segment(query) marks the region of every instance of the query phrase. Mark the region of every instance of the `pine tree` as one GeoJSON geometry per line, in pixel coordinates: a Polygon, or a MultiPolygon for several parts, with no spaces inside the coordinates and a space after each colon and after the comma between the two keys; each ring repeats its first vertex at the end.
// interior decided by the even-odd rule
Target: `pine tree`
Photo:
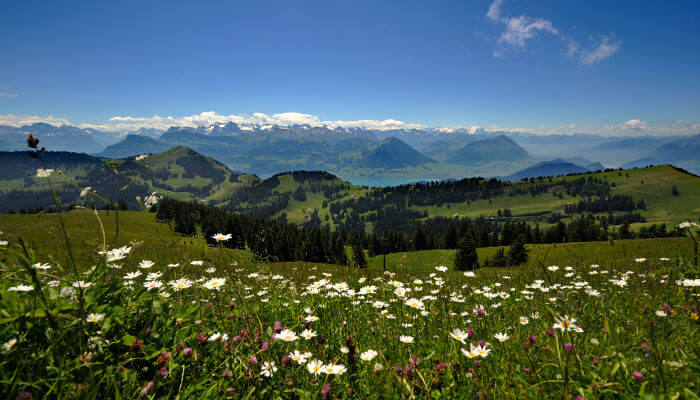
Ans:
{"type": "Polygon", "coordinates": [[[458,237],[457,236],[457,231],[452,221],[450,221],[447,226],[445,234],[443,241],[443,248],[448,249],[455,249],[457,246],[458,237]]]}
{"type": "Polygon", "coordinates": [[[414,232],[413,239],[413,250],[423,250],[427,249],[428,245],[426,236],[422,229],[420,223],[416,228],[414,232]]]}
{"type": "Polygon", "coordinates": [[[678,195],[679,197],[679,192],[676,186],[674,184],[672,187],[672,195],[677,197],[678,195]]]}
{"type": "Polygon", "coordinates": [[[456,255],[455,253],[454,265],[455,269],[463,271],[468,270],[472,270],[478,267],[478,257],[476,249],[476,244],[472,235],[471,234],[467,234],[458,241],[456,255]]]}
{"type": "Polygon", "coordinates": [[[525,246],[525,238],[520,234],[514,241],[510,247],[508,253],[508,262],[510,266],[514,266],[521,265],[527,263],[528,259],[528,251],[525,246]]]}
{"type": "Polygon", "coordinates": [[[364,253],[361,240],[357,239],[352,247],[353,263],[356,268],[366,268],[368,265],[364,253]]]}

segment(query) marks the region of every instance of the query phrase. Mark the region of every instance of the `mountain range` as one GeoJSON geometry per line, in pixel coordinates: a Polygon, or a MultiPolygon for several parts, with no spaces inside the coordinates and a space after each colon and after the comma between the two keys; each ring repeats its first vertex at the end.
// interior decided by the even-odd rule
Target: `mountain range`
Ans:
{"type": "Polygon", "coordinates": [[[646,137],[624,138],[581,134],[548,136],[521,133],[426,129],[397,129],[387,130],[301,125],[241,125],[231,122],[195,127],[172,127],[168,130],[142,129],[130,132],[109,132],[66,125],[58,126],[42,123],[20,127],[0,126],[0,150],[10,151],[26,149],[26,134],[33,133],[49,150],[80,152],[108,158],[123,158],[145,153],[159,153],[175,146],[187,147],[215,159],[235,171],[242,171],[264,177],[288,170],[324,170],[356,183],[371,185],[393,184],[421,180],[457,179],[468,176],[509,176],[540,162],[560,157],[587,168],[590,163],[598,162],[596,168],[671,163],[695,173],[700,173],[696,148],[697,137],[646,137]],[[573,160],[585,157],[586,162],[573,160]]]}

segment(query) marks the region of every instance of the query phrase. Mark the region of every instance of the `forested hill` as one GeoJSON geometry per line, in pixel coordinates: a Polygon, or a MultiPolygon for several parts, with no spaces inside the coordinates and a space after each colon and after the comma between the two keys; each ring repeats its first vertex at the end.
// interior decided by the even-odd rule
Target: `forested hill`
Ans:
{"type": "Polygon", "coordinates": [[[80,153],[60,152],[44,152],[41,159],[30,157],[29,151],[15,152],[0,152],[0,212],[48,210],[53,204],[48,179],[37,175],[38,168],[52,170],[51,180],[61,201],[65,206],[78,205],[95,200],[99,208],[105,205],[99,197],[81,196],[81,192],[88,187],[101,197],[120,202],[122,208],[139,209],[137,196],[143,198],[154,192],[174,198],[187,199],[215,198],[223,193],[232,193],[241,187],[259,181],[258,177],[233,173],[221,163],[183,147],[174,147],[164,152],[143,158],[133,157],[118,159],[95,157],[80,153]]]}
{"type": "MultiPolygon", "coordinates": [[[[454,218],[480,218],[500,223],[517,221],[544,227],[553,226],[563,219],[586,215],[615,227],[628,223],[635,229],[657,223],[675,223],[696,217],[700,212],[700,178],[670,166],[603,171],[555,177],[542,177],[512,182],[479,178],[405,185],[381,188],[371,188],[353,185],[323,171],[300,171],[280,173],[264,180],[252,175],[240,175],[230,171],[223,164],[183,147],[176,147],[138,160],[134,157],[115,160],[71,153],[44,153],[46,168],[56,169],[52,180],[64,204],[83,204],[87,199],[79,197],[81,190],[89,186],[101,196],[122,201],[122,208],[138,209],[137,195],[143,197],[153,192],[175,199],[193,200],[252,217],[350,231],[382,232],[388,230],[412,234],[420,225],[428,231],[454,218]],[[65,177],[76,185],[64,184],[65,177]]],[[[35,176],[42,163],[25,152],[0,153],[0,212],[37,212],[36,207],[46,210],[52,203],[47,180],[35,176]]]]}

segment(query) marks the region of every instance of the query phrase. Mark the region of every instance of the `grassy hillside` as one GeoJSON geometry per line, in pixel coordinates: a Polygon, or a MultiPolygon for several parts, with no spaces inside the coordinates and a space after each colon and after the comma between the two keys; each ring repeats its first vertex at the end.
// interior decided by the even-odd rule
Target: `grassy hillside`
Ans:
{"type": "MultiPolygon", "coordinates": [[[[249,251],[208,246],[201,234],[195,237],[185,237],[177,235],[168,224],[156,222],[154,213],[130,211],[98,211],[105,233],[105,238],[108,248],[127,245],[133,246],[132,260],[150,259],[157,258],[163,263],[180,263],[185,266],[191,259],[215,261],[224,259],[231,263],[252,263],[254,257],[249,251]]],[[[488,274],[506,274],[521,270],[538,270],[552,264],[563,266],[571,264],[583,265],[600,264],[602,268],[622,268],[633,263],[633,259],[641,257],[652,258],[666,257],[691,259],[693,255],[693,241],[689,238],[664,238],[658,239],[619,240],[612,242],[598,242],[528,245],[530,257],[526,265],[515,268],[485,268],[479,270],[488,274]]],[[[21,237],[38,259],[64,266],[68,265],[68,259],[57,214],[23,215],[0,215],[1,238],[17,244],[21,237]]],[[[74,210],[64,215],[75,258],[79,264],[91,265],[98,261],[96,252],[102,248],[102,236],[98,220],[94,212],[87,210],[74,210]]],[[[433,271],[435,266],[442,265],[452,268],[455,250],[427,250],[388,254],[386,258],[387,271],[402,274],[433,271]]],[[[267,263],[270,268],[280,268],[290,271],[311,268],[321,268],[328,271],[345,271],[349,267],[303,262],[267,263]]],[[[367,273],[379,275],[385,270],[383,256],[368,257],[367,273]]],[[[478,248],[479,261],[483,261],[494,254],[499,247],[478,248]]]]}
{"type": "MultiPolygon", "coordinates": [[[[184,262],[193,259],[209,259],[225,254],[226,258],[232,261],[250,261],[253,255],[246,251],[226,248],[216,249],[207,246],[202,237],[184,237],[176,235],[167,224],[157,223],[153,213],[130,211],[97,211],[104,229],[107,248],[133,246],[134,260],[157,258],[168,263],[184,262]]],[[[29,248],[33,249],[37,258],[64,266],[68,266],[68,256],[65,243],[62,238],[62,231],[57,214],[21,215],[5,215],[0,215],[0,224],[3,239],[16,244],[21,237],[29,248]]],[[[103,242],[99,222],[94,212],[87,210],[74,210],[64,214],[67,229],[73,249],[73,255],[78,263],[91,266],[97,259],[97,252],[101,249],[103,242]]]]}
{"type": "MultiPolygon", "coordinates": [[[[584,265],[599,264],[603,269],[610,268],[622,268],[633,265],[635,258],[677,258],[694,259],[694,244],[691,238],[658,238],[652,239],[620,240],[612,242],[582,242],[576,243],[528,245],[529,253],[529,259],[527,264],[514,268],[484,268],[479,271],[502,275],[524,270],[534,270],[539,271],[543,268],[553,264],[562,267],[569,265],[584,265]]],[[[455,254],[455,250],[427,250],[387,254],[386,259],[387,269],[391,271],[415,271],[432,272],[437,265],[443,265],[452,268],[455,254]]],[[[500,247],[477,248],[480,263],[493,256],[500,247]]],[[[383,255],[368,258],[369,269],[382,270],[384,263],[383,255]]]]}
{"type": "MultiPolygon", "coordinates": [[[[636,200],[644,200],[647,205],[647,211],[639,211],[647,217],[648,223],[661,222],[677,223],[687,219],[693,219],[700,215],[700,178],[680,171],[669,165],[609,172],[604,172],[552,178],[551,182],[555,184],[583,177],[593,177],[606,180],[616,185],[612,189],[612,194],[629,194],[636,200]],[[674,197],[671,192],[674,185],[678,188],[680,196],[674,197]]],[[[546,193],[533,196],[526,194],[509,196],[509,194],[529,186],[529,182],[515,182],[505,195],[493,199],[451,204],[449,209],[445,207],[416,207],[420,210],[426,210],[432,216],[451,216],[455,214],[472,217],[484,215],[496,215],[498,209],[510,208],[514,216],[564,209],[564,205],[578,202],[582,198],[564,194],[562,199],[551,194],[559,188],[555,186],[546,193]]]]}
{"type": "MultiPolygon", "coordinates": [[[[611,186],[611,195],[622,194],[632,196],[635,201],[643,200],[647,206],[647,210],[635,210],[646,217],[648,224],[664,222],[671,225],[690,219],[696,219],[700,213],[700,178],[683,172],[668,165],[654,167],[549,178],[538,181],[515,182],[504,187],[503,193],[487,199],[479,199],[460,202],[415,206],[407,203],[407,209],[427,212],[429,217],[443,216],[447,217],[460,216],[465,217],[496,216],[498,210],[510,209],[514,218],[537,222],[544,226],[548,225],[542,216],[556,212],[563,212],[565,204],[573,204],[587,197],[567,195],[564,189],[566,183],[577,179],[590,177],[607,181],[611,186]],[[531,195],[528,190],[537,184],[544,184],[549,186],[546,192],[531,195]],[[679,196],[671,196],[673,185],[678,189],[679,196]],[[561,198],[554,195],[561,192],[561,198]]],[[[377,189],[356,186],[336,179],[327,181],[329,184],[344,188],[343,196],[336,199],[326,196],[320,192],[307,192],[307,201],[301,202],[291,200],[288,205],[275,212],[274,217],[286,213],[288,222],[304,222],[315,210],[324,223],[326,215],[331,215],[330,205],[336,203],[369,196],[377,189]],[[324,199],[327,204],[324,208],[324,199]]],[[[274,185],[272,189],[280,194],[293,192],[303,185],[293,180],[290,175],[279,175],[279,184],[274,185]]],[[[639,223],[632,226],[637,228],[643,224],[639,223]]],[[[366,226],[371,228],[372,224],[368,222],[366,226]]],[[[346,208],[346,212],[351,212],[351,208],[346,208]]],[[[331,219],[330,225],[335,226],[331,219]]]]}
{"type": "Polygon", "coordinates": [[[252,175],[240,175],[233,172],[220,163],[184,147],[174,147],[164,152],[143,158],[110,159],[90,156],[85,154],[61,152],[47,152],[43,154],[43,161],[29,156],[28,152],[0,152],[0,211],[7,212],[10,208],[18,212],[22,208],[49,207],[54,203],[49,189],[52,183],[63,204],[81,204],[85,201],[91,201],[91,196],[80,196],[82,189],[88,187],[97,195],[114,201],[123,200],[133,209],[139,207],[135,196],[145,197],[155,191],[162,195],[180,199],[218,199],[230,194],[242,187],[256,182],[258,178],[252,175]],[[53,169],[50,179],[36,175],[38,168],[53,169]]]}
{"type": "MultiPolygon", "coordinates": [[[[450,196],[456,192],[467,190],[457,182],[445,184],[437,188],[421,186],[374,189],[353,185],[327,173],[302,171],[275,175],[263,181],[253,175],[240,175],[229,170],[223,164],[183,147],[176,147],[161,153],[152,155],[142,160],[131,158],[114,160],[73,153],[45,153],[46,168],[56,169],[52,179],[63,203],[82,204],[85,199],[79,197],[82,188],[89,186],[97,193],[108,198],[125,200],[131,208],[137,208],[136,196],[144,196],[153,192],[179,199],[203,201],[256,217],[285,219],[289,222],[323,224],[333,227],[339,226],[372,228],[382,207],[399,206],[411,224],[433,217],[484,217],[495,218],[499,210],[509,209],[513,220],[524,220],[546,226],[552,223],[551,215],[561,218],[565,207],[591,196],[585,192],[568,193],[568,188],[577,180],[597,179],[610,186],[609,195],[627,195],[646,204],[646,210],[634,210],[647,220],[633,225],[636,230],[643,225],[665,222],[670,225],[700,216],[700,178],[667,165],[618,171],[594,173],[498,184],[499,188],[486,194],[450,196]],[[680,195],[671,196],[674,185],[680,195]]],[[[22,152],[1,154],[0,161],[0,211],[52,205],[47,178],[36,178],[35,171],[42,163],[22,152]]]]}

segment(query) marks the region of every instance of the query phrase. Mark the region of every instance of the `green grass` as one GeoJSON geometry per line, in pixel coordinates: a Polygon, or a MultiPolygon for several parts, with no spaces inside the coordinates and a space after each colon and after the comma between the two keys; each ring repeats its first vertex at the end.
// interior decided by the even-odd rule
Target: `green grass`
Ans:
{"type": "MultiPolygon", "coordinates": [[[[694,220],[700,213],[700,178],[679,171],[668,165],[602,173],[593,173],[568,177],[560,177],[552,178],[552,183],[556,183],[591,176],[604,179],[616,185],[610,193],[630,195],[637,201],[644,200],[647,205],[647,211],[638,210],[648,221],[644,224],[634,224],[633,229],[648,224],[665,222],[670,226],[689,219],[694,220]],[[679,189],[680,197],[671,196],[671,189],[674,185],[679,189]]],[[[561,199],[553,195],[552,191],[534,196],[528,195],[508,195],[514,190],[527,187],[529,183],[515,182],[511,188],[506,188],[505,193],[490,200],[479,200],[440,206],[415,206],[409,207],[419,211],[427,211],[430,217],[440,216],[449,217],[456,215],[464,217],[496,216],[498,210],[509,208],[516,218],[527,214],[544,212],[563,211],[565,205],[577,203],[582,198],[565,195],[561,199]]],[[[313,210],[317,210],[323,222],[329,213],[329,207],[321,207],[324,199],[322,193],[307,193],[307,201],[303,202],[292,201],[281,213],[286,213],[289,222],[299,223],[304,221],[313,210]]],[[[302,185],[294,181],[290,175],[281,175],[279,184],[274,190],[281,192],[292,192],[302,185]]],[[[348,200],[351,194],[357,197],[365,195],[372,190],[352,185],[336,180],[334,184],[339,185],[346,184],[349,189],[348,193],[337,201],[348,200]]],[[[541,226],[548,227],[547,221],[538,220],[541,226]]],[[[535,217],[522,217],[534,223],[535,217]]],[[[368,222],[367,227],[372,228],[368,222]]]]}
{"type": "MultiPolygon", "coordinates": [[[[65,250],[56,214],[0,216],[1,239],[10,242],[0,250],[0,344],[0,391],[6,397],[116,399],[126,398],[279,399],[316,399],[326,390],[338,399],[444,399],[449,398],[536,399],[587,398],[695,399],[698,391],[697,289],[680,287],[676,280],[697,277],[697,266],[691,263],[689,238],[531,246],[531,263],[517,268],[477,270],[473,279],[451,269],[451,250],[392,254],[387,257],[388,272],[382,270],[381,257],[370,258],[368,269],[300,262],[267,264],[254,261],[248,252],[206,246],[202,238],[181,238],[147,213],[119,212],[120,233],[116,235],[116,213],[99,213],[110,246],[132,245],[133,250],[118,262],[120,269],[108,267],[97,253],[103,241],[96,216],[85,209],[64,214],[78,266],[76,272],[65,264],[65,250]],[[312,353],[311,359],[346,367],[342,374],[313,376],[304,366],[284,358],[295,350],[312,353]],[[317,336],[288,342],[273,337],[275,323],[298,334],[308,327],[317,336]],[[557,318],[571,316],[582,332],[554,329],[557,318]],[[481,343],[491,352],[485,357],[469,358],[468,349],[481,343]],[[145,275],[159,273],[150,279],[164,284],[158,291],[145,289],[145,275]],[[202,284],[215,277],[227,279],[218,290],[205,289],[202,284]],[[167,283],[187,278],[191,287],[176,291],[167,283]],[[369,362],[352,357],[373,349],[379,354],[369,362]],[[276,370],[269,377],[261,375],[264,363],[274,362],[276,370]],[[461,343],[450,335],[457,328],[469,332],[461,343]],[[145,270],[137,267],[142,259],[153,260],[155,265],[145,270]],[[207,340],[216,332],[228,335],[221,343],[207,340]],[[82,291],[72,287],[79,279],[91,285],[82,291]],[[29,267],[38,262],[51,264],[47,271],[29,267]],[[376,286],[374,293],[360,294],[361,287],[376,286]],[[398,340],[402,334],[414,339],[409,345],[398,340]],[[509,335],[503,343],[495,339],[496,332],[509,335]],[[32,287],[30,292],[11,290],[21,285],[32,287]],[[143,275],[129,279],[122,277],[137,270],[143,275]],[[434,269],[439,263],[449,267],[446,273],[434,269]],[[307,315],[319,317],[317,322],[303,322],[307,315]],[[20,237],[26,241],[27,256],[23,255],[20,237]],[[204,260],[203,266],[190,265],[190,260],[204,260]],[[165,267],[170,262],[180,262],[180,268],[165,267]],[[558,272],[545,269],[550,265],[560,265],[558,272]]],[[[479,257],[488,256],[495,248],[479,249],[479,257]]]]}
{"type": "MultiPolygon", "coordinates": [[[[523,270],[541,270],[543,263],[563,266],[574,263],[581,265],[599,264],[606,267],[622,268],[631,264],[633,259],[637,258],[682,257],[689,258],[693,251],[693,240],[687,238],[680,238],[640,239],[594,242],[526,245],[529,251],[529,258],[528,263],[516,268],[523,270]]],[[[387,269],[391,271],[418,271],[425,272],[432,271],[434,267],[440,265],[452,267],[454,259],[455,250],[425,250],[420,251],[393,253],[386,256],[387,269]]],[[[505,246],[480,248],[477,251],[480,263],[494,255],[497,249],[506,247],[505,246]]],[[[368,257],[368,268],[373,269],[383,269],[383,255],[368,257]]],[[[514,268],[485,268],[481,271],[512,271],[514,268]]]]}

